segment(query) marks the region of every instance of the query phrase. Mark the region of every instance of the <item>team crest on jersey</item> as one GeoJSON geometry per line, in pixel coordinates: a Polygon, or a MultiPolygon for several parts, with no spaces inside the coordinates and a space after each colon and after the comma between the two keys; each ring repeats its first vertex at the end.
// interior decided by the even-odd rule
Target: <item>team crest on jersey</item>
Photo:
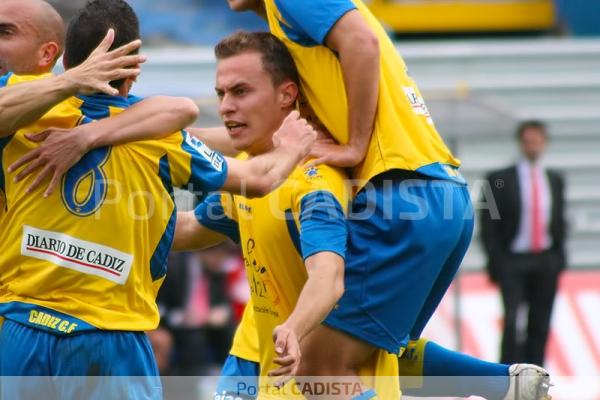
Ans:
{"type": "Polygon", "coordinates": [[[214,168],[220,172],[222,171],[224,161],[224,157],[219,153],[213,150],[212,150],[201,141],[195,137],[186,132],[185,137],[186,143],[198,151],[205,159],[209,161],[214,168]]]}
{"type": "Polygon", "coordinates": [[[21,255],[51,262],[56,265],[86,274],[100,277],[121,285],[126,282],[133,263],[133,255],[127,254],[113,248],[95,243],[78,239],[65,234],[24,226],[21,247],[21,255]]]}
{"type": "Polygon", "coordinates": [[[315,166],[312,167],[306,168],[305,167],[304,173],[306,176],[307,177],[312,179],[315,178],[321,177],[319,170],[319,168],[315,166]]]}

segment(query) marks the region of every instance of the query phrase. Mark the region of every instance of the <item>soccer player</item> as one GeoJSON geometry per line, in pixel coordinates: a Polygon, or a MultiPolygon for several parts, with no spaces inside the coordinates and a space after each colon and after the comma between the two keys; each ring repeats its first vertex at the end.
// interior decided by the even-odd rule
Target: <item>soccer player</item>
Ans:
{"type": "MultiPolygon", "coordinates": [[[[308,151],[316,134],[295,112],[287,117],[274,137],[278,145],[267,153],[247,161],[227,160],[183,131],[173,133],[159,141],[143,141],[121,146],[103,146],[88,153],[65,175],[58,192],[44,199],[24,193],[31,177],[16,184],[4,168],[33,146],[24,135],[55,124],[66,127],[117,112],[130,104],[127,97],[134,78],[110,82],[119,96],[99,95],[67,98],[37,121],[3,138],[1,190],[5,196],[0,222],[4,228],[0,242],[0,314],[4,319],[0,328],[0,373],[3,377],[34,376],[39,378],[27,380],[2,379],[2,398],[125,398],[160,398],[161,390],[153,355],[144,331],[156,328],[159,318],[155,297],[166,273],[166,258],[172,242],[176,213],[172,192],[174,187],[190,189],[204,195],[213,190],[240,191],[243,181],[252,194],[262,194],[287,176],[308,151]],[[112,380],[107,386],[84,380],[55,379],[48,376],[82,376],[141,376],[147,379],[112,380]]],[[[70,23],[64,60],[66,69],[76,67],[86,59],[111,27],[115,28],[114,47],[139,39],[138,21],[132,9],[122,0],[97,0],[87,4],[70,23]]],[[[35,77],[12,75],[2,80],[3,85],[35,77]]]]}
{"type": "MultiPolygon", "coordinates": [[[[280,393],[272,385],[284,382],[267,378],[293,375],[299,362],[284,355],[290,350],[285,346],[294,346],[320,324],[342,294],[347,231],[344,211],[349,195],[344,173],[339,169],[322,165],[308,168],[298,167],[280,188],[263,198],[249,199],[243,196],[213,195],[199,205],[194,212],[179,213],[174,244],[175,250],[201,248],[223,239],[225,234],[237,239],[242,247],[251,294],[251,306],[247,307],[242,325],[250,335],[244,338],[242,330],[238,330],[234,347],[240,349],[239,357],[229,357],[226,368],[234,368],[232,375],[257,373],[258,365],[246,362],[259,359],[260,374],[258,394],[262,398],[277,398],[299,392],[291,386],[284,386],[280,393]],[[272,337],[282,326],[293,326],[298,339],[273,343],[272,337]],[[252,339],[257,331],[259,357],[254,354],[257,345],[240,343],[252,339]]],[[[214,49],[218,61],[216,89],[220,100],[219,111],[235,148],[243,153],[242,158],[252,159],[272,149],[271,126],[277,126],[295,105],[298,93],[298,74],[291,56],[283,44],[269,33],[251,33],[239,32],[222,40],[214,49]]],[[[399,398],[396,357],[379,350],[363,363],[362,374],[368,376],[392,376],[390,380],[379,385],[383,398],[399,398]]],[[[256,394],[257,388],[243,392],[229,381],[230,385],[220,386],[215,398],[225,398],[256,394]]],[[[360,382],[337,393],[345,398],[365,396],[366,391],[360,382]]],[[[369,380],[368,385],[376,384],[369,380]]]]}
{"type": "MultiPolygon", "coordinates": [[[[451,153],[439,135],[418,88],[408,75],[406,66],[380,24],[360,0],[227,0],[234,11],[251,10],[266,18],[271,32],[287,45],[299,69],[303,92],[316,114],[339,144],[325,143],[313,147],[314,165],[321,163],[353,169],[353,176],[358,182],[350,209],[348,247],[345,274],[345,293],[323,324],[302,345],[301,375],[355,375],[357,367],[377,349],[383,349],[402,357],[410,341],[416,341],[448,288],[470,243],[473,226],[473,213],[465,181],[458,171],[460,163],[451,153]],[[373,210],[365,219],[364,210],[373,210]]],[[[541,386],[547,390],[547,372],[538,367],[469,363],[462,373],[475,376],[483,370],[492,375],[507,376],[518,373],[540,376],[529,390],[535,396],[541,386]]],[[[444,375],[454,375],[453,366],[462,359],[460,354],[440,351],[428,359],[444,375]]],[[[504,387],[497,387],[491,397],[499,397],[513,389],[506,378],[504,387]]],[[[278,330],[278,335],[293,337],[293,326],[278,330]]]]}

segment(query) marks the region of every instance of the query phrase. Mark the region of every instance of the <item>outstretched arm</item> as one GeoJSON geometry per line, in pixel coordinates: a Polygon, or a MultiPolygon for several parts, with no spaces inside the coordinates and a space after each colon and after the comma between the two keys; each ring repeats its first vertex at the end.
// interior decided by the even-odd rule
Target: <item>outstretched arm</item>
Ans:
{"type": "Polygon", "coordinates": [[[133,41],[112,51],[108,51],[114,40],[114,32],[111,28],[106,36],[85,62],[59,75],[22,83],[0,89],[0,137],[11,135],[19,129],[39,119],[52,107],[76,93],[87,94],[102,92],[112,95],[119,93],[109,85],[110,81],[138,76],[140,72],[138,64],[145,62],[145,57],[141,55],[128,55],[142,45],[140,40],[133,41]]]}

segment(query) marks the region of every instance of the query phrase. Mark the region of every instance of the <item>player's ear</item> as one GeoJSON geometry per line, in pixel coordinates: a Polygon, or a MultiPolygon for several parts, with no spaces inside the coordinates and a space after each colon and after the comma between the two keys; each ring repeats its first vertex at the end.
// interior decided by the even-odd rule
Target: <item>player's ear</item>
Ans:
{"type": "Polygon", "coordinates": [[[47,42],[42,44],[39,50],[40,55],[39,60],[39,66],[45,69],[45,68],[54,64],[59,54],[60,49],[57,43],[53,42],[47,42]]]}
{"type": "Polygon", "coordinates": [[[279,101],[281,108],[288,108],[293,106],[297,98],[299,93],[298,86],[294,82],[290,81],[286,81],[279,85],[278,92],[279,101]]]}

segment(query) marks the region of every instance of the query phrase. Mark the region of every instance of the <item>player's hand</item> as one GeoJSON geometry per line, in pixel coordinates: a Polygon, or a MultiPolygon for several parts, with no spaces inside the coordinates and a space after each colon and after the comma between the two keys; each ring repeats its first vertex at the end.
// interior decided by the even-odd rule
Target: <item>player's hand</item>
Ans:
{"type": "Polygon", "coordinates": [[[300,114],[294,110],[287,116],[278,130],[273,136],[273,142],[276,147],[280,147],[288,149],[292,151],[298,152],[300,160],[301,159],[308,155],[316,139],[317,134],[313,127],[304,119],[300,117],[300,114]]]}
{"type": "Polygon", "coordinates": [[[293,377],[297,374],[301,359],[300,345],[296,334],[290,329],[283,325],[279,325],[274,329],[273,338],[275,345],[275,349],[276,357],[273,361],[280,367],[267,373],[271,377],[282,377],[276,381],[275,386],[281,388],[293,377]]]}
{"type": "Polygon", "coordinates": [[[140,73],[139,63],[140,64],[146,61],[146,57],[142,55],[130,55],[131,52],[140,48],[141,44],[141,40],[137,39],[114,50],[108,51],[114,40],[114,29],[109,29],[104,39],[82,64],[66,71],[62,76],[70,82],[76,89],[78,93],[86,95],[102,92],[111,95],[118,95],[118,90],[109,85],[110,81],[128,78],[136,78],[140,73]]]}
{"type": "Polygon", "coordinates": [[[43,142],[40,146],[30,151],[9,166],[8,171],[12,172],[25,166],[15,177],[13,181],[17,182],[36,171],[41,169],[30,186],[26,189],[27,194],[38,188],[50,176],[50,181],[44,193],[44,198],[51,195],[63,176],[74,164],[78,162],[85,153],[91,149],[86,132],[76,132],[85,130],[88,125],[81,125],[72,129],[51,128],[38,134],[25,134],[26,138],[34,142],[43,142]]]}
{"type": "Polygon", "coordinates": [[[352,168],[359,164],[365,156],[355,148],[348,145],[331,144],[331,140],[318,140],[313,146],[309,155],[312,160],[307,164],[307,168],[321,164],[325,164],[342,168],[352,168]]]}

